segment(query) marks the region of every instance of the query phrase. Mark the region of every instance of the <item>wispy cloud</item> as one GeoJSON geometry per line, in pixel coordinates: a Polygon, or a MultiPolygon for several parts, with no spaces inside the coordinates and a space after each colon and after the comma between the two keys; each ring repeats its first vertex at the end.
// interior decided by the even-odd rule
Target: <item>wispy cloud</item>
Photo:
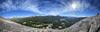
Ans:
{"type": "Polygon", "coordinates": [[[25,0],[25,2],[17,3],[13,3],[13,1],[11,0],[9,0],[5,2],[1,5],[2,10],[3,9],[5,9],[4,12],[10,11],[14,11],[18,9],[21,9],[27,11],[32,11],[32,12],[41,14],[43,13],[39,11],[36,4],[32,3],[32,1],[30,0],[25,0]],[[14,6],[14,4],[15,4],[15,5],[14,6]],[[17,4],[18,4],[18,5],[17,6],[17,4]]]}
{"type": "Polygon", "coordinates": [[[80,0],[77,1],[67,1],[67,0],[48,0],[48,1],[41,0],[41,1],[40,0],[24,0],[22,1],[22,0],[18,0],[18,1],[17,0],[14,2],[14,0],[12,1],[12,0],[7,0],[6,2],[4,2],[2,4],[0,4],[1,7],[0,8],[5,9],[2,11],[7,12],[7,11],[15,11],[15,10],[21,9],[26,11],[32,11],[33,13],[37,13],[42,15],[59,15],[64,13],[67,13],[67,12],[73,12],[73,13],[77,11],[79,12],[85,11],[84,9],[86,9],[86,8],[90,7],[90,4],[87,3],[87,2],[84,1],[80,1],[80,0]],[[74,7],[75,9],[73,9],[73,7],[72,7],[73,5],[72,4],[75,4],[74,6],[76,6],[76,7],[74,7]],[[41,8],[43,9],[41,11],[39,6],[42,6],[41,8]],[[42,3],[42,1],[44,2],[42,3]],[[54,3],[53,1],[55,1],[54,3]],[[42,5],[40,5],[41,3],[42,5]],[[76,5],[77,5],[77,6],[76,5]],[[47,12],[48,11],[48,12],[47,12]]]}

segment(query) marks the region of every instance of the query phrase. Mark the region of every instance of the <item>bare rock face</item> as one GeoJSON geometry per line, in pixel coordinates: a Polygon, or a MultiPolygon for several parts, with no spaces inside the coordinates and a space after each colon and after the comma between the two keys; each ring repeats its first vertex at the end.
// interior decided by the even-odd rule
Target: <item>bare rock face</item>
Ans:
{"type": "Polygon", "coordinates": [[[9,20],[1,19],[0,17],[0,32],[29,32],[32,28],[24,26],[21,25],[16,23],[9,20]]]}
{"type": "Polygon", "coordinates": [[[59,30],[49,29],[41,29],[33,28],[21,25],[16,23],[9,20],[1,19],[0,17],[0,32],[100,32],[100,16],[96,16],[92,17],[89,17],[80,21],[76,23],[70,27],[66,29],[59,30]]]}
{"type": "Polygon", "coordinates": [[[100,16],[95,16],[93,17],[89,17],[80,21],[77,23],[68,28],[67,29],[68,32],[100,32],[100,16]]]}
{"type": "Polygon", "coordinates": [[[7,20],[0,18],[0,32],[63,32],[63,30],[59,30],[49,29],[41,29],[29,27],[21,25],[17,23],[13,22],[9,20],[7,20]]]}

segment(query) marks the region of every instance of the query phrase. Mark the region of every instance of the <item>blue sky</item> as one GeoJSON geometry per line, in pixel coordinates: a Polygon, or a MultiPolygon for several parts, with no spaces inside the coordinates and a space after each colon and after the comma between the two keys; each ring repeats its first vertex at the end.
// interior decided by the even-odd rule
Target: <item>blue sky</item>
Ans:
{"type": "Polygon", "coordinates": [[[64,16],[68,16],[79,17],[92,16],[96,15],[96,13],[100,13],[99,9],[100,11],[100,3],[99,5],[100,1],[99,3],[100,0],[0,0],[0,16],[9,18],[10,17],[21,17],[34,16],[44,16],[51,15],[56,16],[57,15],[64,16]]]}

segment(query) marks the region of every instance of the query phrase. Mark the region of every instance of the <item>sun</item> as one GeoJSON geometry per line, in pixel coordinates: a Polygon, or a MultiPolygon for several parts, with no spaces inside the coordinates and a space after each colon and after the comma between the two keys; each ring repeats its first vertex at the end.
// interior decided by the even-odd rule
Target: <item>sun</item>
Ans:
{"type": "Polygon", "coordinates": [[[71,5],[72,9],[80,8],[79,7],[80,4],[77,2],[73,2],[71,5]]]}
{"type": "Polygon", "coordinates": [[[77,8],[78,5],[75,3],[74,3],[71,5],[73,9],[77,8]]]}

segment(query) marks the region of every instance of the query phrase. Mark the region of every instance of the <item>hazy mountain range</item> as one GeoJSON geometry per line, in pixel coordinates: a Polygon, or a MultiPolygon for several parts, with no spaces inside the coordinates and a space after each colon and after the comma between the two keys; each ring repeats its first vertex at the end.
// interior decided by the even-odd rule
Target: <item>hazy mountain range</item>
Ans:
{"type": "MultiPolygon", "coordinates": [[[[67,28],[61,30],[55,29],[45,28],[47,29],[43,28],[44,29],[33,28],[28,26],[24,26],[20,24],[16,23],[13,21],[8,20],[6,19],[0,18],[0,32],[99,32],[100,30],[100,23],[99,25],[100,21],[99,23],[100,19],[100,16],[91,16],[93,17],[89,17],[82,20],[78,22],[77,22],[71,26],[67,28]]],[[[42,15],[42,17],[43,17],[43,16],[42,15]]],[[[30,17],[29,16],[29,18],[30,18],[30,17]]],[[[31,18],[32,18],[32,17],[31,16],[31,18]]]]}
{"type": "Polygon", "coordinates": [[[32,17],[19,18],[15,18],[15,17],[10,19],[13,21],[19,23],[23,25],[24,25],[36,28],[45,28],[49,26],[51,26],[48,28],[57,29],[63,29],[68,27],[81,20],[87,17],[73,17],[61,16],[30,16],[32,17]]]}

